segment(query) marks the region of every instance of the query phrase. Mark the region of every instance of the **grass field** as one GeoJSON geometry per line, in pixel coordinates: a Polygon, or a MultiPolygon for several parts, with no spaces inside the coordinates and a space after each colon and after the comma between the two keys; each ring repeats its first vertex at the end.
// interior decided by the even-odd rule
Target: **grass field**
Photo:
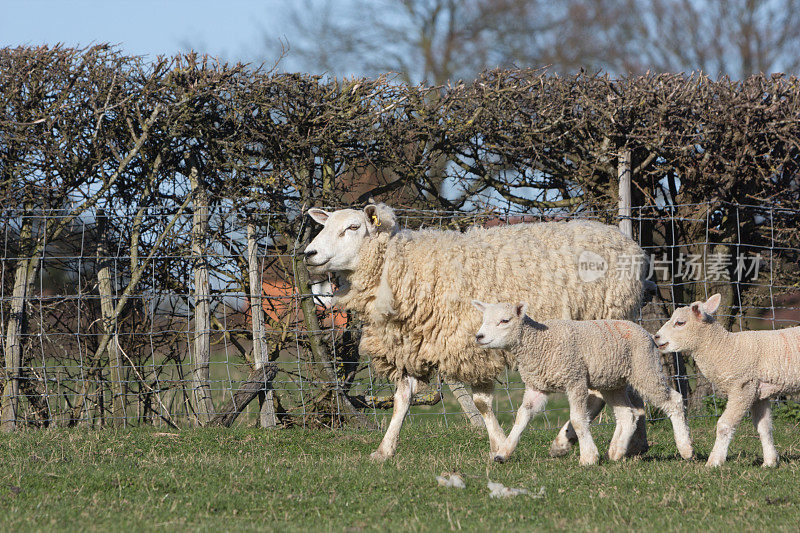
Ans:
{"type": "MultiPolygon", "coordinates": [[[[743,424],[733,442],[727,466],[708,471],[700,461],[688,463],[678,460],[668,423],[658,422],[648,427],[653,448],[644,458],[586,468],[578,467],[576,453],[561,459],[548,458],[546,451],[555,431],[528,431],[509,464],[488,463],[488,445],[484,432],[430,421],[412,424],[404,430],[398,456],[380,466],[366,460],[380,438],[379,432],[233,429],[198,429],[167,433],[151,429],[23,431],[2,437],[0,449],[0,531],[65,530],[332,530],[358,531],[381,530],[601,530],[797,530],[800,519],[800,428],[776,422],[776,441],[783,460],[776,470],[760,468],[761,449],[751,424],[743,424]],[[488,498],[487,479],[538,493],[543,486],[543,497],[521,496],[500,500],[488,498]],[[460,471],[468,484],[465,490],[437,487],[435,476],[445,471],[460,471]]],[[[692,428],[699,459],[706,458],[713,440],[713,419],[692,419],[692,428]]],[[[601,451],[606,450],[612,427],[593,427],[593,433],[601,451]]]]}

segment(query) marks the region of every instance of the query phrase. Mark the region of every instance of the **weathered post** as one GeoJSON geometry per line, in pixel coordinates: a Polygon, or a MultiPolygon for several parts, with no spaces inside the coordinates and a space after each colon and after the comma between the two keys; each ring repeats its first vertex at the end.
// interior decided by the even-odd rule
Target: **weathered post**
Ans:
{"type": "Polygon", "coordinates": [[[210,288],[208,266],[206,255],[206,242],[208,230],[209,210],[207,195],[200,183],[198,166],[192,157],[189,176],[191,188],[193,192],[194,204],[192,223],[191,245],[193,262],[194,282],[194,330],[193,385],[194,407],[197,422],[201,425],[206,425],[213,415],[214,411],[210,383],[210,288]]]}
{"type": "MultiPolygon", "coordinates": [[[[264,321],[264,313],[262,301],[262,287],[260,283],[260,273],[258,267],[257,244],[255,236],[255,224],[248,217],[247,229],[248,270],[249,276],[251,323],[253,339],[253,356],[256,370],[260,370],[267,362],[267,354],[264,321]]],[[[260,413],[259,418],[259,424],[263,427],[277,427],[277,420],[273,400],[273,390],[264,382],[266,389],[259,394],[260,413]]]]}

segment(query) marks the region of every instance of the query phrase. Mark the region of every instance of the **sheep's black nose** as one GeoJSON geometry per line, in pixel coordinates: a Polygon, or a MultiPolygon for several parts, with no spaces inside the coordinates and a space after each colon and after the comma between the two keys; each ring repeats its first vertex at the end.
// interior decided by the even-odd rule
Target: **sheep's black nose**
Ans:
{"type": "Polygon", "coordinates": [[[654,340],[656,341],[660,340],[660,336],[659,334],[655,334],[654,336],[654,340]]]}
{"type": "Polygon", "coordinates": [[[311,249],[313,250],[306,250],[304,253],[305,259],[307,260],[314,256],[317,252],[318,251],[311,249]]]}
{"type": "Polygon", "coordinates": [[[476,340],[476,341],[480,342],[486,336],[483,334],[476,334],[475,338],[476,340]]]}

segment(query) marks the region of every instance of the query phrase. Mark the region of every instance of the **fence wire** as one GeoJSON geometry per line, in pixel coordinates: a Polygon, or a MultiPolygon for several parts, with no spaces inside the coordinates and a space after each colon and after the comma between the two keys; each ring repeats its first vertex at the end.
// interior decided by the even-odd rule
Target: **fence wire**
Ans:
{"type": "MultiPolygon", "coordinates": [[[[0,211],[3,232],[0,307],[5,369],[2,424],[33,427],[133,425],[182,426],[230,423],[269,426],[337,426],[347,414],[334,390],[338,387],[356,408],[378,423],[391,412],[392,385],[372,374],[368,361],[358,357],[359,318],[317,305],[318,330],[310,328],[301,304],[312,295],[299,289],[300,246],[289,232],[285,213],[216,207],[209,210],[205,226],[198,226],[197,213],[162,207],[135,211],[91,211],[76,219],[36,255],[27,253],[53,222],[66,215],[59,211],[0,211]],[[316,360],[309,347],[313,336],[323,340],[331,360],[316,360]]],[[[649,256],[649,277],[659,285],[659,295],[642,309],[640,321],[648,331],[655,332],[676,307],[721,291],[727,300],[719,319],[734,330],[789,327],[800,323],[797,224],[800,212],[769,205],[707,204],[661,205],[633,208],[634,233],[649,256]]],[[[508,211],[458,212],[397,210],[403,227],[461,229],[471,226],[584,217],[617,224],[616,213],[582,209],[571,212],[557,209],[533,213],[508,211]]],[[[663,360],[675,386],[685,395],[695,417],[719,414],[723,401],[697,373],[691,361],[674,353],[663,360]]],[[[446,423],[463,421],[462,409],[448,386],[437,379],[419,393],[410,420],[438,419],[446,423]]],[[[517,409],[524,388],[518,374],[510,369],[497,379],[496,408],[502,419],[517,409]]],[[[556,428],[568,419],[565,401],[555,398],[532,427],[556,428]]],[[[662,415],[648,411],[651,419],[662,415]]]]}

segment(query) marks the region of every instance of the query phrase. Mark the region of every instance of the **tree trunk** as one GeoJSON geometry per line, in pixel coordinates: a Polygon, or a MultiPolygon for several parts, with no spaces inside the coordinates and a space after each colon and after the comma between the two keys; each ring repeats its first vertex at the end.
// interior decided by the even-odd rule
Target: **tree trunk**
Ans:
{"type": "MultiPolygon", "coordinates": [[[[250,293],[250,304],[253,340],[253,357],[256,371],[261,369],[267,362],[266,340],[264,322],[264,314],[262,302],[262,293],[263,289],[260,283],[261,276],[258,267],[257,244],[255,236],[255,224],[248,219],[247,229],[248,268],[250,293]]],[[[260,411],[259,416],[260,427],[277,427],[277,417],[275,411],[272,387],[267,387],[259,396],[260,411]]]]}
{"type": "Polygon", "coordinates": [[[480,428],[486,427],[483,418],[475,405],[471,394],[462,383],[458,382],[449,381],[446,383],[461,406],[462,409],[465,416],[471,425],[480,428]]]}
{"type": "Polygon", "coordinates": [[[271,388],[271,383],[277,373],[277,366],[274,364],[266,364],[258,368],[251,371],[246,381],[242,383],[230,401],[223,406],[218,413],[209,421],[209,425],[217,425],[226,427],[230,427],[236,419],[251,401],[255,398],[271,388]]]}
{"type": "MultiPolygon", "coordinates": [[[[310,369],[315,378],[333,392],[337,403],[346,417],[350,418],[352,423],[361,427],[372,427],[373,425],[365,416],[354,407],[342,388],[335,370],[327,347],[320,334],[320,327],[316,312],[316,306],[311,295],[309,276],[301,254],[296,254],[293,259],[295,268],[295,279],[301,298],[301,306],[304,317],[304,324],[308,334],[311,356],[311,361],[310,369]]],[[[307,234],[301,242],[309,242],[307,234]]]]}
{"type": "Polygon", "coordinates": [[[195,416],[199,425],[207,425],[214,412],[210,382],[210,289],[206,244],[209,215],[208,198],[200,183],[198,165],[192,164],[189,178],[194,197],[194,209],[192,223],[192,249],[194,280],[194,316],[193,387],[195,416]]]}

